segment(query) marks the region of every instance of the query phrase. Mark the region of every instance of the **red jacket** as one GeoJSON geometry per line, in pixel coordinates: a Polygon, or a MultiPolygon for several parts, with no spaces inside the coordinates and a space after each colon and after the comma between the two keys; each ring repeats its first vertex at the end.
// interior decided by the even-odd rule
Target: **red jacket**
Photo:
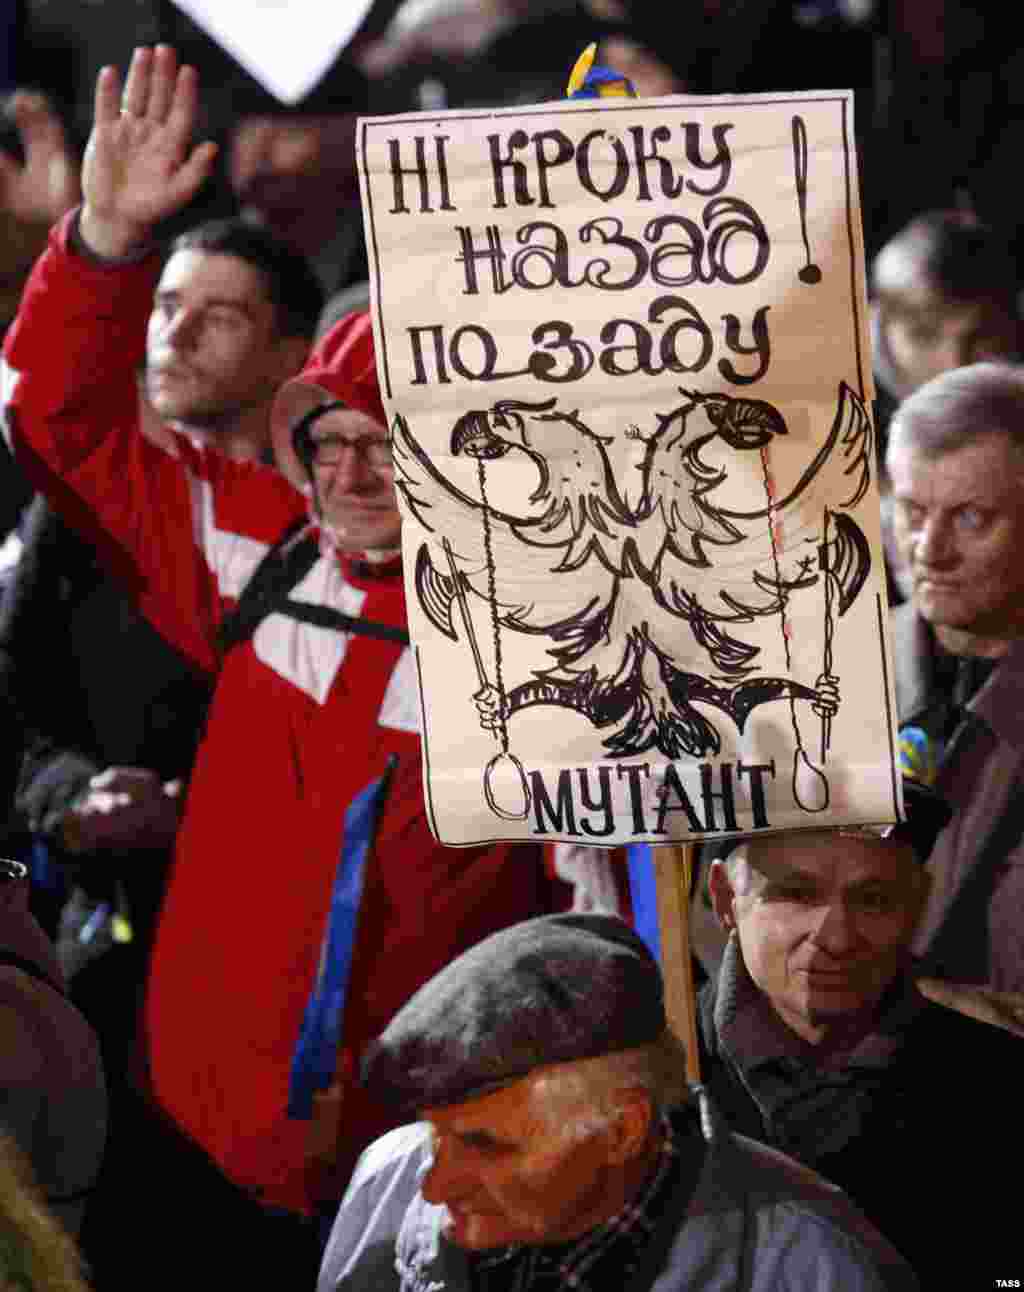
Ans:
{"type": "MultiPolygon", "coordinates": [[[[444,849],[430,836],[423,805],[414,655],[408,647],[313,626],[273,613],[223,663],[192,781],[154,950],[145,1014],[149,1077],[158,1102],[234,1181],[273,1205],[305,1210],[313,1199],[305,1149],[309,1125],[285,1117],[290,1061],[317,965],[347,805],[396,752],[399,762],[366,879],[344,1018],[342,1071],[356,1068],[356,1056],[411,993],[451,958],[493,930],[552,907],[552,890],[535,846],[444,849]]],[[[155,626],[197,665],[211,674],[219,668],[213,633],[270,544],[306,509],[303,498],[273,469],[229,461],[178,436],[179,458],[157,447],[139,433],[135,379],[158,265],[150,262],[114,270],[93,265],[68,250],[66,222],[34,269],[5,347],[4,398],[16,451],[34,483],[122,576],[155,626]]],[[[406,620],[398,565],[368,578],[323,556],[291,595],[399,626],[406,620]]],[[[360,1149],[392,1122],[351,1080],[344,1090],[339,1165],[342,1183],[360,1149]]]]}

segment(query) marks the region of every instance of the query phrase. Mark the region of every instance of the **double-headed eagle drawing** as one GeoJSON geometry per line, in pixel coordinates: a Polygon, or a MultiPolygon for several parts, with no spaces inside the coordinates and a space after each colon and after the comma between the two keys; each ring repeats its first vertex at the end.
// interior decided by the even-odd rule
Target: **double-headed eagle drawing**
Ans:
{"type": "Polygon", "coordinates": [[[859,396],[841,383],[831,429],[791,490],[776,498],[769,454],[773,439],[789,433],[780,411],[765,401],[678,389],[680,401],[645,434],[635,425],[624,430],[640,452],[629,485],[616,478],[609,451],[614,438],[597,434],[555,397],[538,403],[506,398],[457,418],[446,459],[430,458],[402,416],[395,417],[392,433],[397,489],[424,533],[415,565],[416,598],[430,622],[448,638],[471,645],[481,685],[476,699],[483,723],[507,737],[509,719],[533,704],[563,706],[586,716],[601,733],[607,756],[618,759],[656,749],[668,759],[708,757],[721,749],[721,732],[705,711],[716,710],[741,732],[754,707],[778,699],[807,699],[821,719],[823,756],[839,695],[831,659],[832,631],[858,595],[872,566],[868,542],[851,514],[871,481],[871,421],[859,396]],[[792,599],[815,589],[826,624],[819,676],[801,682],[784,669],[766,669],[750,626],[773,616],[778,622],[788,666],[792,599]],[[727,506],[729,469],[738,454],[757,454],[764,504],[747,511],[727,506]],[[508,632],[542,639],[549,664],[509,679],[501,645],[508,632]],[[493,665],[486,668],[469,613],[470,598],[483,598],[490,608],[494,644],[493,665]]]}

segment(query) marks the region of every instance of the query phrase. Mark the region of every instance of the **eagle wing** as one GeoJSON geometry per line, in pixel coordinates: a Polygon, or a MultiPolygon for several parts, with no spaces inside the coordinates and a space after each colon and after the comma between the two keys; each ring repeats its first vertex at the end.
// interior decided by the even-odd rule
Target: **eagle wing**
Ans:
{"type": "MultiPolygon", "coordinates": [[[[605,562],[597,595],[591,580],[575,598],[573,592],[580,582],[551,576],[564,574],[564,556],[581,537],[579,527],[545,508],[537,517],[515,515],[501,506],[484,505],[480,476],[495,469],[493,460],[483,466],[471,457],[448,459],[452,474],[443,473],[416,439],[404,418],[398,415],[391,429],[396,488],[410,516],[426,532],[416,552],[414,584],[420,605],[430,622],[452,641],[458,638],[454,608],[457,598],[469,594],[496,602],[500,622],[523,632],[556,633],[565,623],[576,622],[580,613],[610,592],[615,576],[605,562]],[[539,530],[540,541],[530,541],[539,530]]],[[[537,495],[535,489],[520,494],[529,499],[537,495]]],[[[573,568],[586,562],[585,551],[573,568]]],[[[522,473],[524,461],[513,468],[522,473]]]]}
{"type": "MultiPolygon", "coordinates": [[[[826,569],[835,583],[840,613],[852,603],[871,570],[870,548],[861,528],[849,513],[861,501],[870,485],[873,441],[871,420],[862,400],[847,384],[840,383],[835,416],[826,439],[793,487],[780,500],[769,502],[770,485],[766,478],[766,506],[746,511],[721,507],[715,508],[716,517],[736,533],[731,542],[714,546],[714,558],[705,571],[674,559],[670,548],[659,571],[657,601],[687,617],[698,608],[703,619],[713,622],[751,622],[759,616],[777,613],[794,591],[815,586],[826,569]]],[[[702,505],[713,505],[707,495],[702,505]]]]}

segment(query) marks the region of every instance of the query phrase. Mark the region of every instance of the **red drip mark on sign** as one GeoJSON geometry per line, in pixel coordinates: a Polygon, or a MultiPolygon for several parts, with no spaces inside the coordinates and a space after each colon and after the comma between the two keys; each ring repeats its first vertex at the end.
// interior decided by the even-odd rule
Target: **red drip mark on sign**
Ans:
{"type": "Polygon", "coordinates": [[[769,460],[769,447],[766,443],[760,448],[763,482],[768,508],[768,528],[771,545],[775,581],[780,602],[779,610],[781,635],[785,646],[787,668],[791,667],[789,644],[791,637],[791,628],[785,612],[785,605],[782,599],[781,578],[779,563],[779,553],[782,548],[783,535],[781,525],[777,519],[774,511],[776,494],[775,483],[769,460]]]}

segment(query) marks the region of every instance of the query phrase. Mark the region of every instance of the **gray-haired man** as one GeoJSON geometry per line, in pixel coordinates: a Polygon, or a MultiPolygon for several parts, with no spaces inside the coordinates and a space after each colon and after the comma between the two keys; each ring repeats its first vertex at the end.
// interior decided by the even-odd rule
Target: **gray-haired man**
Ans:
{"type": "Polygon", "coordinates": [[[394,1288],[409,1292],[551,1288],[701,1290],[741,1287],[751,1292],[799,1286],[851,1291],[916,1287],[912,1273],[839,1191],[779,1154],[731,1135],[705,1110],[704,1121],[683,1091],[684,1056],[666,1024],[660,971],[641,940],[615,916],[561,915],[529,920],[488,938],[447,966],[407,1003],[364,1057],[363,1078],[378,1096],[423,1119],[381,1138],[365,1152],[340,1209],[321,1271],[319,1291],[394,1288]]]}
{"type": "Polygon", "coordinates": [[[919,758],[956,811],[927,863],[935,881],[914,946],[934,976],[1010,992],[1024,992],[1024,936],[1020,920],[1024,885],[1024,559],[1024,367],[984,362],[948,372],[919,388],[899,407],[890,431],[887,465],[891,480],[895,540],[911,580],[911,599],[893,613],[896,700],[903,737],[920,748],[919,758]]]}
{"type": "Polygon", "coordinates": [[[1016,1199],[989,1167],[994,1142],[1015,1131],[1018,1041],[923,999],[916,989],[911,943],[929,885],[923,865],[951,813],[940,795],[904,780],[905,822],[883,829],[805,830],[715,843],[709,881],[715,910],[729,936],[718,975],[702,988],[700,999],[701,1072],[716,1105],[735,1129],[784,1151],[845,1189],[911,1263],[926,1288],[946,1286],[949,1264],[974,1234],[985,1233],[985,1252],[977,1274],[998,1276],[1017,1245],[1016,1199]]]}

